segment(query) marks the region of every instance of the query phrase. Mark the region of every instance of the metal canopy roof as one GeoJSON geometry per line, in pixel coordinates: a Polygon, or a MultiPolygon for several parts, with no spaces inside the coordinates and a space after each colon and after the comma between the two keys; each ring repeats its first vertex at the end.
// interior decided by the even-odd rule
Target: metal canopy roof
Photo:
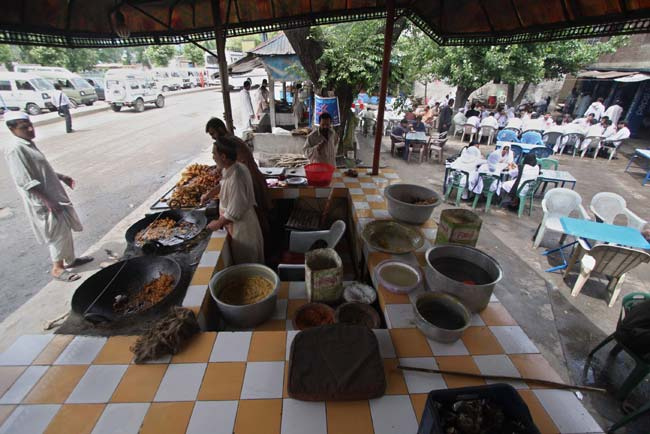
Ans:
{"type": "MultiPolygon", "coordinates": [[[[0,43],[80,47],[113,47],[154,44],[184,43],[183,35],[197,41],[214,39],[213,4],[219,6],[221,21],[227,28],[227,36],[241,35],[340,22],[382,18],[386,17],[386,0],[12,0],[3,2],[0,18],[0,43]],[[125,40],[116,35],[116,10],[121,12],[131,36],[125,40]],[[166,25],[156,22],[135,8],[141,9],[166,25]]],[[[408,17],[432,39],[442,45],[491,45],[579,38],[646,32],[650,31],[650,0],[395,0],[398,15],[408,17]]]]}

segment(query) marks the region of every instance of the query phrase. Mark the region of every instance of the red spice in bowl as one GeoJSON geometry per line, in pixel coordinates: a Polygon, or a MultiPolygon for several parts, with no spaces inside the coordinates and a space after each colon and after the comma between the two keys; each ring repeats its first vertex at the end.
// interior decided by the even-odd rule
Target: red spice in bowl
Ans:
{"type": "Polygon", "coordinates": [[[297,309],[293,322],[296,329],[300,330],[334,323],[335,313],[334,309],[327,305],[322,303],[308,303],[297,309]]]}

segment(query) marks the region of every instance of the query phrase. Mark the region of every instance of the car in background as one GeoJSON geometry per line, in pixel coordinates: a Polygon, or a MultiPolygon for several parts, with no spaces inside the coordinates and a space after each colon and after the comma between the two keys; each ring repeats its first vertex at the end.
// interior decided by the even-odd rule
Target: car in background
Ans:
{"type": "Polygon", "coordinates": [[[94,88],[98,98],[98,100],[105,100],[105,86],[103,77],[91,76],[85,74],[81,76],[94,88]]]}
{"type": "Polygon", "coordinates": [[[106,86],[105,90],[106,98],[106,102],[110,104],[112,110],[116,112],[121,111],[122,107],[133,107],[137,113],[145,110],[145,104],[153,104],[159,108],[164,107],[165,99],[152,74],[144,71],[139,71],[131,69],[111,69],[106,72],[104,79],[106,86]]]}
{"type": "Polygon", "coordinates": [[[168,68],[152,68],[151,73],[158,86],[163,92],[167,92],[171,90],[177,90],[182,88],[183,84],[180,72],[174,69],[168,68]]]}
{"type": "Polygon", "coordinates": [[[23,110],[32,115],[37,115],[46,110],[55,110],[54,106],[51,101],[51,98],[55,89],[51,83],[44,79],[33,74],[14,72],[6,72],[0,71],[0,106],[5,110],[23,110]]]}
{"type": "Polygon", "coordinates": [[[68,97],[73,107],[83,104],[90,106],[98,99],[94,88],[84,79],[80,76],[71,72],[65,68],[59,67],[48,67],[28,65],[17,65],[15,68],[17,72],[27,72],[41,77],[49,81],[53,84],[57,83],[62,86],[62,90],[68,97]]]}

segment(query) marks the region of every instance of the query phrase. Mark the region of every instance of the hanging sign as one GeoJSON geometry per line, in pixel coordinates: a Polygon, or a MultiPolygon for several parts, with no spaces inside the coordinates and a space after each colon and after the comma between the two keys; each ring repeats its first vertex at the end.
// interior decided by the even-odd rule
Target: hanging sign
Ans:
{"type": "Polygon", "coordinates": [[[340,125],[340,114],[338,101],[338,97],[327,97],[315,96],[314,124],[319,126],[319,118],[322,113],[329,113],[332,117],[332,126],[336,126],[340,125]]]}

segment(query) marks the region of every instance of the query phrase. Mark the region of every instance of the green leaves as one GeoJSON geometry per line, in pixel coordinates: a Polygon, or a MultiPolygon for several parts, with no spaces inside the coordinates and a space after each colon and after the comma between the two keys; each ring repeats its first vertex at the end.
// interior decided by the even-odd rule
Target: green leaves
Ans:
{"type": "Polygon", "coordinates": [[[165,45],[161,46],[150,46],[145,49],[144,54],[148,58],[152,65],[162,67],[168,66],[169,62],[176,53],[175,47],[170,45],[165,45]]]}

